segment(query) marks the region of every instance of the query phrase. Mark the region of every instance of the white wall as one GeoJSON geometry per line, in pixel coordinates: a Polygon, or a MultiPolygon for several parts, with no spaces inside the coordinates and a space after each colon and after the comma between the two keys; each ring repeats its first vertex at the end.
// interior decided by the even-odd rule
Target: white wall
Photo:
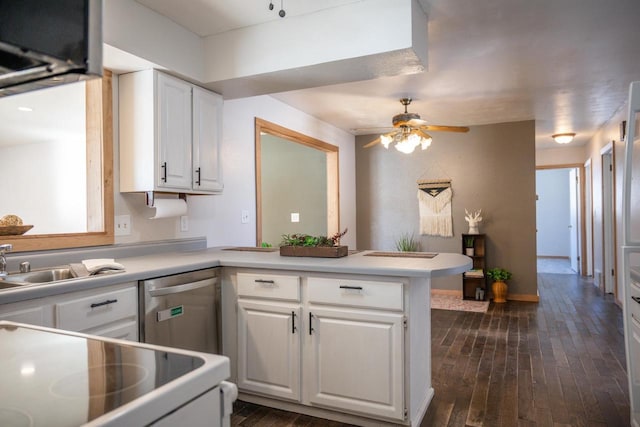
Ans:
{"type": "MultiPolygon", "coordinates": [[[[616,228],[616,235],[618,251],[617,266],[618,273],[622,272],[622,258],[619,248],[622,243],[622,181],[624,157],[624,143],[620,141],[620,123],[627,118],[627,107],[626,102],[612,118],[595,134],[588,147],[588,155],[592,162],[593,184],[593,192],[594,270],[603,271],[603,220],[602,175],[602,168],[601,149],[613,141],[615,166],[616,228]]],[[[623,287],[620,274],[618,274],[615,292],[617,301],[621,301],[623,293],[623,287]]]]}
{"type": "MultiPolygon", "coordinates": [[[[194,81],[203,81],[204,72],[203,45],[202,39],[176,23],[132,0],[109,0],[104,2],[103,31],[103,39],[105,44],[145,60],[149,61],[194,81]]],[[[118,72],[118,65],[111,63],[111,50],[107,48],[105,54],[104,65],[118,72]]]]}
{"type": "Polygon", "coordinates": [[[588,146],[574,146],[570,145],[559,146],[555,148],[536,150],[536,166],[566,165],[583,164],[588,157],[588,146]]]}
{"type": "Polygon", "coordinates": [[[538,199],[536,205],[537,243],[537,256],[570,257],[570,234],[568,226],[570,222],[570,186],[569,175],[570,169],[547,169],[536,171],[536,192],[538,199]]]}
{"type": "Polygon", "coordinates": [[[340,227],[350,229],[342,242],[355,248],[356,225],[355,216],[355,169],[354,136],[291,107],[269,96],[263,96],[233,100],[224,102],[223,137],[221,156],[223,169],[224,191],[221,195],[209,196],[188,196],[189,232],[181,232],[178,218],[150,220],[155,210],[145,206],[143,194],[119,194],[117,135],[117,79],[114,79],[114,161],[115,215],[131,214],[131,236],[116,237],[116,243],[122,243],[205,236],[209,247],[225,245],[253,246],[256,242],[255,171],[254,118],[258,117],[294,130],[298,132],[335,145],[339,147],[340,202],[340,227]],[[241,210],[250,211],[250,222],[245,224],[241,223],[241,210]]]}
{"type": "Polygon", "coordinates": [[[5,181],[3,185],[4,193],[0,198],[0,217],[9,214],[17,215],[22,218],[25,225],[34,225],[28,234],[85,233],[87,229],[86,141],[82,139],[71,139],[59,138],[35,143],[0,146],[0,165],[5,181]]]}

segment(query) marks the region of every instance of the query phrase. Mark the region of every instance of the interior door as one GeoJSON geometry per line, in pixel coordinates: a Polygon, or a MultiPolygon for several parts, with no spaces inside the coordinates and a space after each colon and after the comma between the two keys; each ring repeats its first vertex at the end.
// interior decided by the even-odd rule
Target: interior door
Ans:
{"type": "Polygon", "coordinates": [[[612,150],[602,154],[603,209],[603,270],[602,274],[604,285],[604,291],[607,293],[614,293],[615,273],[615,267],[614,263],[615,253],[614,245],[615,245],[614,227],[613,223],[614,219],[614,208],[613,199],[614,195],[613,178],[613,167],[612,150]]]}
{"type": "Polygon", "coordinates": [[[576,168],[572,168],[569,172],[570,216],[569,214],[569,228],[570,266],[574,271],[579,272],[579,256],[578,233],[578,197],[579,193],[578,189],[579,183],[578,172],[576,168]]]}

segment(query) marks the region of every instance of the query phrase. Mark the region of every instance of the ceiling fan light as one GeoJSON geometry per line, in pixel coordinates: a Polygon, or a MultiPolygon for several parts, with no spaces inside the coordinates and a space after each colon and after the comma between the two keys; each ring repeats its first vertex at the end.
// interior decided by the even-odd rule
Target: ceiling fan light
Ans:
{"type": "Polygon", "coordinates": [[[422,150],[425,150],[431,145],[432,141],[432,137],[428,135],[427,134],[427,138],[422,137],[421,140],[421,146],[422,150]]]}
{"type": "Polygon", "coordinates": [[[393,141],[393,138],[391,136],[385,135],[381,135],[380,138],[380,140],[383,146],[387,149],[389,148],[389,144],[393,141]]]}
{"type": "Polygon", "coordinates": [[[576,134],[574,133],[559,133],[561,134],[556,134],[552,135],[552,137],[555,141],[556,142],[560,144],[567,144],[573,141],[574,138],[576,134]]]}
{"type": "Polygon", "coordinates": [[[405,154],[409,154],[413,152],[415,150],[416,146],[416,145],[411,142],[407,139],[405,139],[395,144],[395,148],[399,151],[405,154]]]}

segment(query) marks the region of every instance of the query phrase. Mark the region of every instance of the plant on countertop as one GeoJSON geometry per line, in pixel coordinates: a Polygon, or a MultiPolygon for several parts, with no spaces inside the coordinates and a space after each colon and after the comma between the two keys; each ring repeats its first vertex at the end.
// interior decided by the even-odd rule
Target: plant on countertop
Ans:
{"type": "Polygon", "coordinates": [[[419,241],[415,238],[413,234],[404,233],[396,240],[395,245],[397,251],[404,252],[418,252],[420,249],[420,245],[419,241]]]}
{"type": "Polygon", "coordinates": [[[347,233],[348,229],[345,228],[344,232],[339,232],[329,237],[323,236],[313,236],[305,234],[299,234],[283,235],[280,246],[299,246],[312,247],[325,246],[323,247],[339,246],[341,237],[342,237],[347,233]]]}
{"type": "Polygon", "coordinates": [[[262,242],[261,245],[262,248],[271,248],[272,246],[271,244],[266,242],[262,242]]]}
{"type": "Polygon", "coordinates": [[[492,268],[486,271],[486,275],[490,278],[495,281],[503,281],[508,280],[512,277],[512,273],[505,269],[501,268],[492,268]]]}

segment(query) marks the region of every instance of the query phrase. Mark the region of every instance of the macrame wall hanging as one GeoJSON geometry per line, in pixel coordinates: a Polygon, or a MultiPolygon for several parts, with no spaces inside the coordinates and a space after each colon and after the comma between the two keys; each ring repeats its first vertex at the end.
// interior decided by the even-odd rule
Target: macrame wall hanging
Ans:
{"type": "Polygon", "coordinates": [[[451,179],[445,179],[437,180],[431,179],[427,180],[421,179],[417,181],[418,185],[418,192],[417,197],[419,202],[420,234],[432,236],[449,237],[453,237],[453,231],[451,207],[452,196],[451,179]]]}

